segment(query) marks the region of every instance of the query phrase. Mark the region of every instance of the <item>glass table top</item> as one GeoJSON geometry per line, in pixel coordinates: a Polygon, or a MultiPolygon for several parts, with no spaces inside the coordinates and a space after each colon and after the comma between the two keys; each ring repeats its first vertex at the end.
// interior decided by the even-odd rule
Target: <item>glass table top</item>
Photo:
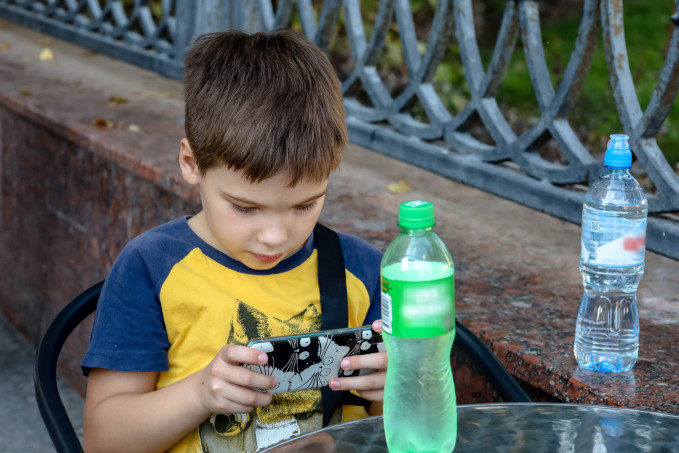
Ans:
{"type": "MultiPolygon", "coordinates": [[[[679,416],[606,406],[567,404],[527,403],[494,404],[458,406],[458,431],[455,452],[550,452],[598,452],[679,452],[679,416]]],[[[283,453],[290,452],[359,452],[374,453],[387,452],[382,416],[377,416],[333,426],[280,443],[262,451],[283,453]]]]}

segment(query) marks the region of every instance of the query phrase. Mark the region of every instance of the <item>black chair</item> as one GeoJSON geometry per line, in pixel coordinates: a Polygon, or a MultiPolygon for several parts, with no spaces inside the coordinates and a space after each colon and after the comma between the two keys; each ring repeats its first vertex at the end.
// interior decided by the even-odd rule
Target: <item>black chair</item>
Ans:
{"type": "Polygon", "coordinates": [[[59,312],[46,331],[37,349],[34,367],[34,383],[37,402],[44,423],[58,453],[64,453],[83,452],[83,448],[61,399],[57,385],[57,362],[62,348],[66,340],[76,327],[89,315],[95,311],[103,283],[103,281],[94,285],[81,293],[59,312]]]}
{"type": "Polygon", "coordinates": [[[506,402],[530,402],[532,401],[528,395],[492,352],[479,338],[460,322],[457,319],[455,322],[456,330],[453,348],[458,350],[465,354],[466,358],[474,364],[494,388],[498,395],[506,402]]]}
{"type": "MultiPolygon", "coordinates": [[[[37,350],[34,369],[34,381],[37,402],[45,425],[58,453],[83,452],[83,448],[61,399],[57,386],[57,359],[66,340],[76,327],[96,309],[103,282],[102,281],[85,290],[60,311],[48,328],[41,341],[37,350]]],[[[530,398],[516,382],[511,375],[481,340],[457,320],[454,346],[462,351],[478,367],[505,402],[531,402],[530,398]]]]}

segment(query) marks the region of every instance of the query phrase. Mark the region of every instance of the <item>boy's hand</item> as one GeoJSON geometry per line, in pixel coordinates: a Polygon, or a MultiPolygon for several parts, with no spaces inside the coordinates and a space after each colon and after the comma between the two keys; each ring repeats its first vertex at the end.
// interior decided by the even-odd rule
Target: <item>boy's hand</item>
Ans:
{"type": "Polygon", "coordinates": [[[241,365],[246,364],[267,364],[267,354],[255,349],[237,345],[226,345],[220,350],[212,361],[200,372],[199,389],[199,398],[201,405],[211,413],[224,414],[245,413],[250,412],[256,407],[271,404],[272,394],[255,390],[253,389],[273,389],[277,384],[274,377],[260,374],[241,365]]]}
{"type": "MultiPolygon", "coordinates": [[[[383,401],[384,387],[386,376],[386,371],[388,360],[386,352],[377,353],[346,357],[341,361],[341,368],[345,370],[374,369],[379,371],[361,376],[353,376],[341,378],[332,378],[329,383],[331,389],[340,391],[347,390],[356,390],[360,396],[371,401],[383,401]]],[[[378,333],[382,333],[382,320],[375,320],[372,325],[372,329],[378,333]]]]}

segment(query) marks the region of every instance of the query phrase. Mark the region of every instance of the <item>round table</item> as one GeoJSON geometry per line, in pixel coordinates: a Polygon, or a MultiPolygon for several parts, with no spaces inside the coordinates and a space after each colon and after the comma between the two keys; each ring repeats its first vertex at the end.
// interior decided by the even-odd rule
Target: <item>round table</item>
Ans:
{"type": "MultiPolygon", "coordinates": [[[[605,406],[568,404],[526,403],[495,404],[458,406],[458,429],[455,453],[466,452],[575,452],[679,452],[679,417],[668,414],[605,406]]],[[[332,426],[283,442],[262,451],[283,453],[290,452],[326,453],[331,452],[365,452],[372,453],[387,452],[382,417],[377,416],[332,426]]]]}

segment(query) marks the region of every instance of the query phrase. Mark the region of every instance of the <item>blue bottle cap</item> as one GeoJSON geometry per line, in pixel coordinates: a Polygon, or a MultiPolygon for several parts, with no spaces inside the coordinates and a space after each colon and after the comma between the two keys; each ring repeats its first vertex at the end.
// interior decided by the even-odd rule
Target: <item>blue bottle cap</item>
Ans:
{"type": "Polygon", "coordinates": [[[604,166],[612,168],[624,169],[628,169],[631,167],[632,159],[632,154],[630,149],[627,135],[617,134],[613,134],[608,142],[604,160],[604,166]]]}

